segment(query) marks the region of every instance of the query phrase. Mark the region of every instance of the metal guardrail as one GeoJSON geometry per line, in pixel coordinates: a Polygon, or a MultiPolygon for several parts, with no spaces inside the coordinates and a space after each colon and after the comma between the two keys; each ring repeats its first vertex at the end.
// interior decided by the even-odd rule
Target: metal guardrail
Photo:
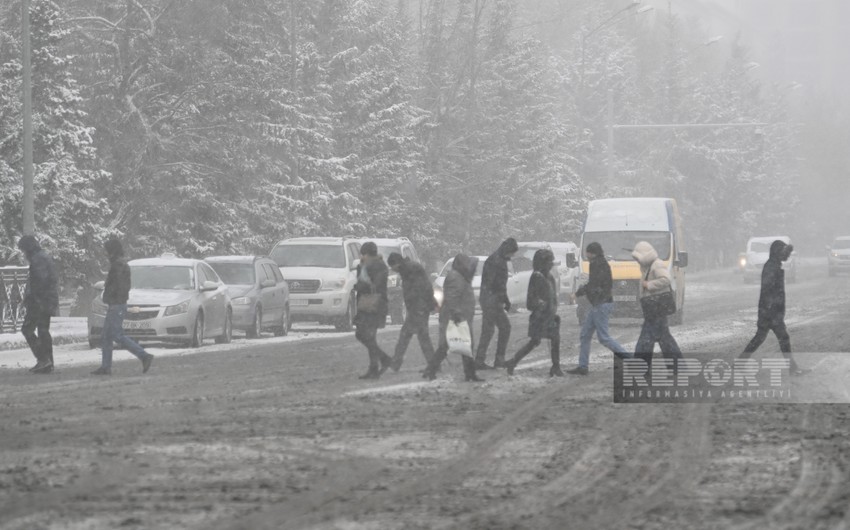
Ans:
{"type": "Polygon", "coordinates": [[[0,332],[17,332],[19,325],[23,322],[25,315],[25,309],[22,302],[28,276],[28,267],[22,266],[5,266],[0,268],[0,332]]]}

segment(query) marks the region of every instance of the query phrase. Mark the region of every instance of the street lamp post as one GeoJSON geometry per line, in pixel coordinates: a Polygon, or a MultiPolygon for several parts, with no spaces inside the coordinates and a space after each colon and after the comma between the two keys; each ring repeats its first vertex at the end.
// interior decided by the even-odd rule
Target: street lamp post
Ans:
{"type": "Polygon", "coordinates": [[[22,0],[22,60],[23,90],[22,96],[23,102],[22,130],[23,140],[23,235],[34,235],[34,201],[33,178],[32,141],[31,75],[31,58],[29,0],[22,0]]]}

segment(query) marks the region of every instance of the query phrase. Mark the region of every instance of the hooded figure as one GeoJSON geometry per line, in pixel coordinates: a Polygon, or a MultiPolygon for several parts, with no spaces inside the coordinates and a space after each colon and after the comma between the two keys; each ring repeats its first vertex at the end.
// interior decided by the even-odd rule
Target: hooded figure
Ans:
{"type": "Polygon", "coordinates": [[[585,251],[589,261],[589,273],[588,282],[576,291],[576,296],[586,296],[591,306],[582,322],[580,337],[580,347],[579,362],[577,367],[566,372],[573,374],[586,376],[589,372],[589,361],[591,340],[595,331],[600,342],[614,353],[619,358],[632,358],[618,342],[611,337],[608,330],[609,318],[614,306],[612,294],[613,283],[611,269],[600,243],[594,241],[588,244],[585,251]]]}
{"type": "Polygon", "coordinates": [[[25,234],[18,242],[18,247],[24,254],[29,264],[28,278],[23,297],[23,304],[27,310],[21,330],[37,361],[36,365],[29,370],[34,373],[49,373],[53,371],[53,344],[49,329],[51,317],[58,315],[59,308],[57,276],[52,258],[42,249],[34,236],[25,234]]]}
{"type": "Polygon", "coordinates": [[[506,362],[507,373],[511,376],[519,361],[534,349],[545,338],[550,339],[550,352],[552,364],[550,371],[550,376],[563,376],[560,366],[559,346],[560,342],[560,318],[557,314],[558,296],[558,291],[555,279],[551,273],[555,257],[549,249],[540,249],[535,252],[532,260],[533,272],[530,278],[527,294],[526,306],[531,312],[529,319],[529,329],[528,334],[531,340],[517,352],[514,357],[506,362]]]}
{"type": "Polygon", "coordinates": [[[491,368],[485,364],[486,354],[491,339],[497,326],[499,331],[494,367],[504,367],[505,354],[510,335],[511,326],[506,311],[510,310],[511,304],[507,294],[508,262],[518,249],[518,244],[514,238],[508,238],[500,244],[497,250],[486,259],[483,268],[480,295],[480,303],[482,311],[482,329],[475,360],[478,368],[491,368]]]}
{"type": "Polygon", "coordinates": [[[799,367],[792,357],[790,339],[784,320],[785,312],[785,277],[782,263],[788,259],[793,251],[793,246],[787,244],[780,240],[776,240],[771,244],[769,258],[763,267],[761,278],[761,288],[758,306],[757,332],[748,344],[740,358],[749,358],[765,340],[768,332],[772,330],[778,339],[781,352],[790,362],[790,370],[792,375],[801,375],[807,372],[799,367]]]}
{"type": "MultiPolygon", "coordinates": [[[[634,356],[642,359],[646,362],[648,371],[651,367],[654,345],[658,343],[665,358],[682,358],[682,353],[670,332],[666,315],[645,315],[643,324],[639,338],[636,344],[634,356]]],[[[632,257],[639,263],[642,274],[642,278],[640,286],[640,298],[647,296],[665,292],[672,291],[671,277],[666,264],[658,258],[658,254],[649,242],[642,241],[637,243],[632,253],[632,257]]]]}
{"type": "Polygon", "coordinates": [[[377,329],[385,327],[388,308],[387,288],[388,278],[388,268],[383,259],[377,252],[377,245],[371,240],[362,245],[360,250],[361,260],[356,270],[357,283],[355,285],[357,308],[355,319],[356,329],[355,338],[367,348],[369,356],[369,369],[360,379],[378,379],[383,372],[392,365],[392,358],[381,349],[377,341],[377,329]]]}
{"type": "MultiPolygon", "coordinates": [[[[449,321],[457,323],[466,321],[472,334],[476,302],[472,283],[479,260],[460,253],[453,258],[452,267],[445,279],[443,286],[444,299],[439,314],[439,341],[437,349],[431,362],[423,375],[426,379],[432,380],[436,378],[436,373],[448,350],[448,342],[446,336],[446,331],[449,321]]],[[[466,381],[475,382],[484,381],[476,375],[475,362],[470,358],[464,356],[462,362],[466,381]]]]}
{"type": "Polygon", "coordinates": [[[103,245],[110,262],[110,266],[105,283],[102,300],[108,306],[104,322],[101,340],[102,352],[102,359],[101,366],[92,372],[93,375],[111,375],[111,370],[114,344],[118,342],[141,361],[143,374],[149,371],[154,356],[146,351],[136,342],[124,334],[123,322],[127,309],[127,303],[131,286],[131,270],[124,256],[123,246],[119,240],[112,238],[103,245]]]}
{"type": "Polygon", "coordinates": [[[404,257],[400,254],[394,252],[388,256],[387,264],[401,276],[404,302],[407,312],[395,350],[391,367],[396,372],[400,369],[407,348],[413,335],[417,336],[427,366],[435,353],[429,335],[429,318],[431,313],[437,306],[431,281],[422,265],[404,257]]]}

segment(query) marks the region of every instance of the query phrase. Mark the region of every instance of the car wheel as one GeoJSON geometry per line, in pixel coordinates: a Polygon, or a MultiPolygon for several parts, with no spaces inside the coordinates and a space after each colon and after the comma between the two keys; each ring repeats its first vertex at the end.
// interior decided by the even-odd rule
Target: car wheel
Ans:
{"type": "Polygon", "coordinates": [[[336,324],[335,327],[338,331],[352,331],[354,323],[354,318],[356,314],[356,297],[354,292],[352,292],[349,297],[349,301],[346,313],[336,324]]]}
{"type": "Polygon", "coordinates": [[[405,321],[407,314],[406,306],[402,300],[401,302],[396,304],[391,313],[391,324],[397,325],[395,324],[401,325],[405,321]]]}
{"type": "Polygon", "coordinates": [[[232,310],[228,307],[226,314],[223,331],[222,335],[216,337],[215,342],[219,344],[227,344],[231,342],[232,338],[232,310]]]}
{"type": "Polygon", "coordinates": [[[291,321],[289,309],[288,305],[284,307],[283,313],[281,319],[280,326],[275,329],[274,334],[276,336],[286,336],[291,328],[291,321]]]}
{"type": "Polygon", "coordinates": [[[262,307],[258,305],[254,312],[254,318],[251,326],[246,332],[247,338],[260,338],[262,331],[262,320],[263,316],[262,311],[262,307]]]}
{"type": "Polygon", "coordinates": [[[204,339],[204,320],[203,313],[199,312],[196,318],[193,330],[193,334],[189,346],[195,348],[202,346],[204,339]]]}

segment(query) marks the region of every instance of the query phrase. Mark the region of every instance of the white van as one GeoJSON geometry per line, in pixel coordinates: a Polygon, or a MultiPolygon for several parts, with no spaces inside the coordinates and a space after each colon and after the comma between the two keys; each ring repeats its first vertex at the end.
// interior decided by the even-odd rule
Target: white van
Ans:
{"type": "MultiPolygon", "coordinates": [[[[581,282],[586,282],[589,272],[589,266],[584,250],[591,241],[601,244],[611,267],[613,282],[612,294],[615,304],[612,316],[642,317],[641,307],[638,299],[640,282],[642,278],[640,267],[630,254],[638,241],[647,241],[653,246],[670,271],[673,289],[677,297],[677,313],[669,318],[670,325],[682,323],[685,297],[685,277],[684,268],[687,264],[687,253],[683,249],[683,229],[676,201],[671,198],[613,198],[590,201],[581,239],[578,263],[581,271],[581,282]]],[[[578,299],[577,315],[581,323],[589,308],[586,296],[578,299]]]]}

